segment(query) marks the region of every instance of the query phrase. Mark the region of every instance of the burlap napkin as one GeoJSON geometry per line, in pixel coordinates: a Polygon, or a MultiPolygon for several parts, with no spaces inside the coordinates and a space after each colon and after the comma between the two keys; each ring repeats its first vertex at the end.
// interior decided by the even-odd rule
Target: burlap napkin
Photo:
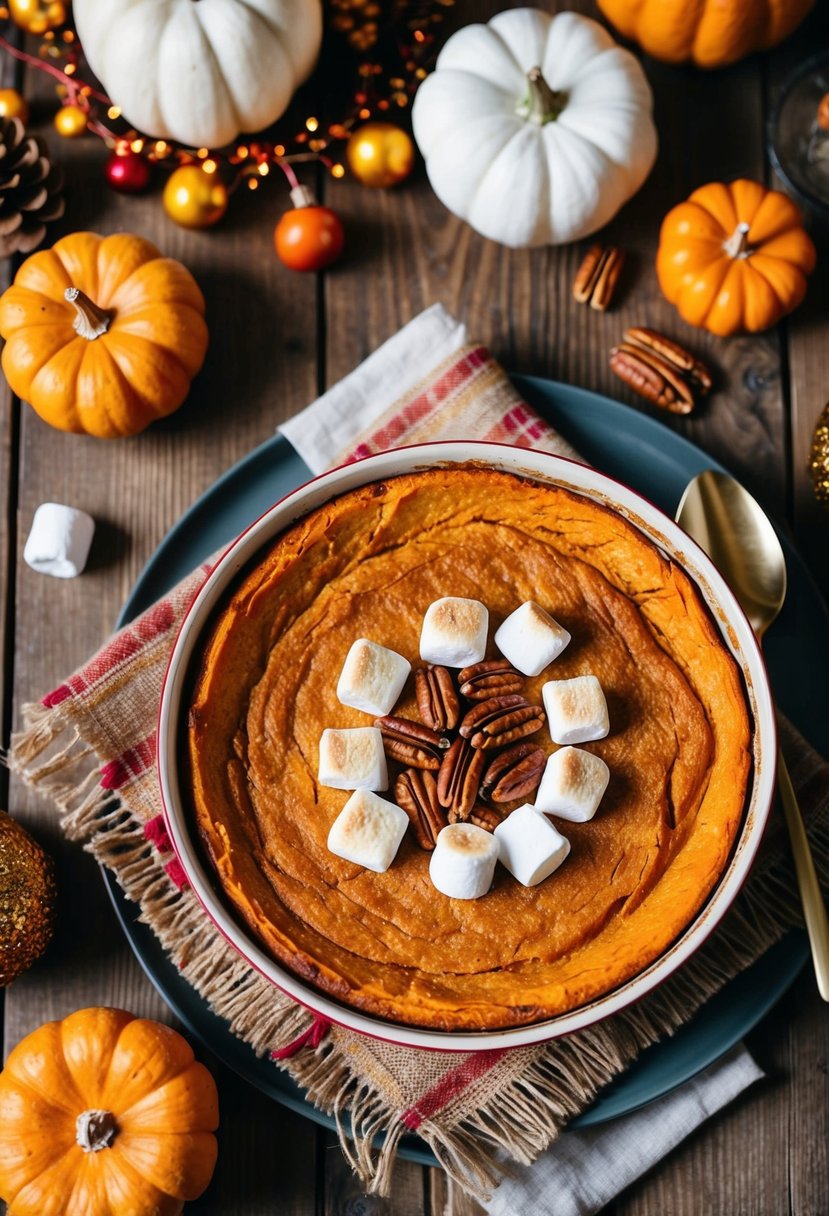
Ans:
{"type": "MultiPolygon", "coordinates": [[[[9,761],[29,782],[54,800],[67,833],[112,870],[185,977],[242,1039],[291,1073],[315,1104],[336,1116],[344,1151],[368,1189],[386,1192],[399,1137],[416,1131],[460,1186],[484,1197],[502,1174],[505,1161],[529,1163],[650,1043],[673,1032],[712,994],[799,921],[799,907],[786,850],[775,822],[752,874],[721,928],[681,971],[635,1007],[600,1025],[545,1045],[468,1054],[420,1052],[361,1037],[308,1014],[250,969],[207,921],[170,847],[163,820],[155,770],[155,727],[162,677],[179,622],[210,567],[208,562],[112,639],[95,657],[25,712],[22,729],[14,738],[9,761]]],[[[564,441],[521,400],[486,349],[466,344],[462,329],[438,308],[417,319],[343,383],[283,429],[314,468],[401,443],[436,437],[491,438],[561,452],[564,441]]],[[[829,868],[829,769],[801,739],[789,731],[783,741],[824,878],[829,868]]]]}

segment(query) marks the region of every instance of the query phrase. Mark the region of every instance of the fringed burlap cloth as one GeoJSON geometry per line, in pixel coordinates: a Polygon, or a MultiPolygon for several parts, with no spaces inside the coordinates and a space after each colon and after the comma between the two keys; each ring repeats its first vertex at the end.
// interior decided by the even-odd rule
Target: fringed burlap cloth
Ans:
{"type": "MultiPolygon", "coordinates": [[[[248,967],[207,921],[171,851],[163,824],[155,770],[155,730],[162,675],[181,618],[210,566],[204,566],[117,635],[90,662],[25,711],[22,729],[14,739],[9,763],[57,805],[66,833],[112,870],[185,977],[257,1052],[278,1057],[317,1105],[337,1116],[343,1149],[369,1190],[386,1191],[396,1147],[403,1133],[418,1132],[453,1178],[474,1195],[484,1195],[498,1178],[504,1154],[520,1162],[532,1161],[642,1049],[686,1021],[707,998],[800,920],[796,888],[777,815],[752,876],[720,930],[681,971],[641,1003],[607,1022],[543,1046],[468,1054],[419,1052],[374,1041],[312,1018],[248,967]],[[386,1134],[383,1147],[372,1147],[377,1132],[386,1134]],[[350,1120],[353,1140],[342,1126],[350,1120]]],[[[284,430],[317,469],[339,455],[355,459],[379,448],[435,437],[487,437],[558,452],[568,450],[557,435],[525,405],[485,349],[463,345],[462,331],[437,309],[412,322],[420,341],[399,343],[382,358],[380,353],[284,430]]],[[[783,743],[824,879],[829,859],[829,769],[795,733],[787,729],[783,743]]]]}

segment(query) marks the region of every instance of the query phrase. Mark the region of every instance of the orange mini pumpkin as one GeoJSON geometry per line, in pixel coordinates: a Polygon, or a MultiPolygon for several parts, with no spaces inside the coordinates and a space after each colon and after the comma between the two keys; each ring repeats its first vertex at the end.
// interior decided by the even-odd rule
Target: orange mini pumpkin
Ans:
{"type": "Polygon", "coordinates": [[[642,49],[656,58],[674,63],[692,61],[697,67],[714,68],[730,64],[756,51],[765,51],[775,46],[795,30],[812,7],[814,0],[699,0],[692,4],[685,0],[598,0],[600,10],[622,35],[637,42],[642,49]]]}
{"type": "Polygon", "coordinates": [[[182,1036],[167,1026],[117,1009],[91,1008],[75,1012],[62,1021],[46,1023],[26,1037],[11,1051],[0,1079],[0,1196],[8,1202],[8,1216],[177,1216],[186,1201],[197,1198],[210,1182],[217,1155],[218,1104],[215,1083],[182,1036]]]}
{"type": "Polygon", "coordinates": [[[190,272],[177,261],[163,257],[156,247],[139,236],[120,234],[105,237],[81,231],[60,239],[52,249],[36,252],[22,264],[11,287],[0,298],[0,333],[6,340],[1,365],[14,394],[30,404],[45,421],[61,430],[86,433],[105,438],[136,434],[156,419],[169,414],[181,405],[204,358],[208,339],[203,296],[190,272]]]}
{"type": "Polygon", "coordinates": [[[801,212],[788,197],[745,178],[729,184],[712,183],[699,188],[666,215],[661,228],[656,267],[661,290],[686,321],[723,337],[740,331],[757,332],[770,327],[799,304],[805,294],[808,274],[814,269],[816,258],[815,246],[803,227],[801,212]]]}

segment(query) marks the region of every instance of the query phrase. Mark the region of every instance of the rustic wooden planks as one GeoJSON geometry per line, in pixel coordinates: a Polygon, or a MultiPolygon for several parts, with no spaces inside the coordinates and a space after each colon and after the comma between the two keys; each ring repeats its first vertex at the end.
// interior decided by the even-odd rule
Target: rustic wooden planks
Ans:
{"type": "MultiPolygon", "coordinates": [[[[806,49],[826,43],[827,11],[819,8],[799,35],[768,60],[753,59],[713,76],[646,63],[655,94],[662,152],[644,191],[612,223],[606,236],[629,252],[619,303],[604,317],[571,302],[571,282],[585,245],[558,250],[510,251],[480,239],[436,202],[421,166],[407,184],[386,194],[326,180],[321,187],[348,227],[348,254],[324,279],[289,274],[273,257],[270,232],[288,197],[275,187],[238,197],[218,230],[187,234],[164,217],[157,189],[145,199],[125,199],[108,191],[100,174],[104,151],[92,140],[52,143],[67,168],[68,211],[60,229],[133,230],[190,266],[206,293],[212,338],[207,364],[181,413],[138,438],[110,444],[52,432],[31,413],[0,390],[0,577],[14,593],[14,612],[0,617],[0,644],[8,693],[0,705],[3,738],[25,701],[38,697],[104,641],[139,570],[168,529],[198,494],[285,418],[348,371],[408,319],[435,300],[455,311],[508,368],[592,387],[674,426],[733,469],[778,517],[789,511],[800,543],[826,587],[827,515],[816,507],[803,469],[814,420],[829,392],[829,299],[825,273],[815,277],[806,305],[785,325],[765,336],[721,342],[684,326],[659,292],[652,266],[660,220],[668,208],[707,179],[766,175],[763,122],[773,90],[806,49]],[[647,323],[672,334],[712,362],[718,373],[717,393],[686,421],[668,418],[628,392],[607,368],[608,349],[631,323],[647,323]],[[35,506],[48,497],[83,507],[97,517],[98,532],[89,573],[68,585],[33,574],[18,558],[35,506]]],[[[749,1040],[770,1078],[691,1139],[611,1207],[614,1216],[693,1215],[699,1211],[820,1212],[826,1201],[828,1108],[826,1085],[827,1020],[807,973],[749,1040]]],[[[480,1216],[480,1209],[436,1172],[398,1161],[388,1202],[362,1196],[329,1132],[277,1106],[200,1051],[217,1075],[223,1109],[217,1177],[193,1214],[332,1216],[480,1216]]],[[[10,805],[56,855],[64,905],[58,937],[45,960],[6,994],[5,1049],[40,1022],[90,1003],[119,1004],[152,1017],[170,1016],[131,957],[91,859],[62,841],[49,807],[13,781],[10,805]]],[[[501,6],[493,0],[462,0],[449,16],[453,24],[485,19],[501,6]]],[[[49,132],[48,89],[35,118],[49,132]]],[[[592,2],[571,6],[596,15],[592,2]]]]}

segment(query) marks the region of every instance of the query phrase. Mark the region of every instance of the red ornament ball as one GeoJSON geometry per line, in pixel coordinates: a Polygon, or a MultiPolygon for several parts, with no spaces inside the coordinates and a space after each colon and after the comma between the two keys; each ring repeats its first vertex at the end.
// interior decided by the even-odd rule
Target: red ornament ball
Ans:
{"type": "Polygon", "coordinates": [[[307,189],[300,186],[290,192],[295,206],[283,215],[277,223],[274,233],[274,243],[278,257],[288,268],[298,271],[318,271],[330,265],[339,258],[343,250],[345,238],[342,222],[337,214],[329,208],[318,204],[307,189]]]}
{"type": "Polygon", "coordinates": [[[132,194],[142,192],[148,185],[150,180],[151,172],[148,162],[135,152],[128,151],[124,153],[113,153],[106,162],[105,169],[105,176],[108,184],[111,188],[120,192],[132,194]]]}

